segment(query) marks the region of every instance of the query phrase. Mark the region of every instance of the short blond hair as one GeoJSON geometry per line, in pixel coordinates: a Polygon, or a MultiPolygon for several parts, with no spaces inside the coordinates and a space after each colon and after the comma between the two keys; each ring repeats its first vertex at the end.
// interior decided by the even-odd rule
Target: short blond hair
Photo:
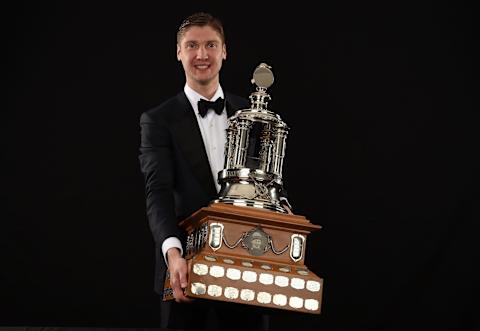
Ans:
{"type": "Polygon", "coordinates": [[[221,39],[224,44],[225,42],[225,35],[222,23],[219,19],[215,17],[208,13],[202,12],[198,12],[191,15],[184,20],[181,24],[177,32],[177,43],[180,43],[180,41],[188,29],[194,26],[198,26],[201,27],[205,26],[209,26],[215,30],[219,34],[221,39]]]}

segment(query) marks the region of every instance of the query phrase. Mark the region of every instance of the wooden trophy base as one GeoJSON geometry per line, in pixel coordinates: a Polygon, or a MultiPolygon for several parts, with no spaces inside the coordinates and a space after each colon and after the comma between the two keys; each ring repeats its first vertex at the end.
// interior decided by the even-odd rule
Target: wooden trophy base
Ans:
{"type": "MultiPolygon", "coordinates": [[[[303,216],[279,213],[252,207],[245,207],[219,203],[215,203],[197,211],[179,224],[188,232],[186,259],[188,264],[189,278],[185,293],[190,297],[230,302],[316,314],[320,314],[323,286],[323,279],[317,276],[304,265],[306,238],[309,233],[322,227],[311,223],[303,216]]],[[[168,276],[167,274],[164,292],[164,301],[173,298],[168,276]]]]}

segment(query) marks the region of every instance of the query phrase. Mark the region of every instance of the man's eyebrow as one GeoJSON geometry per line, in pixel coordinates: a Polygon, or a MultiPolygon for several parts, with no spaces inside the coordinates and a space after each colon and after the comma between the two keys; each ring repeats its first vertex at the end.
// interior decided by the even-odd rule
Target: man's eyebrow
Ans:
{"type": "Polygon", "coordinates": [[[205,43],[221,43],[221,41],[219,40],[209,40],[205,41],[193,40],[185,40],[182,42],[187,43],[196,43],[196,44],[204,42],[205,43]]]}

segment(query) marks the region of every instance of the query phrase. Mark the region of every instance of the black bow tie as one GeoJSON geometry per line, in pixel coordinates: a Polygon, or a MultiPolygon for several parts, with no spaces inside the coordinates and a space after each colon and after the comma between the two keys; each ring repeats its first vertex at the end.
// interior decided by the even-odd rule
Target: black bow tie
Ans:
{"type": "Polygon", "coordinates": [[[209,109],[213,109],[219,116],[223,111],[224,107],[224,100],[220,96],[216,101],[212,102],[213,101],[208,101],[204,99],[200,99],[198,102],[198,107],[199,113],[203,118],[206,115],[209,109]]]}

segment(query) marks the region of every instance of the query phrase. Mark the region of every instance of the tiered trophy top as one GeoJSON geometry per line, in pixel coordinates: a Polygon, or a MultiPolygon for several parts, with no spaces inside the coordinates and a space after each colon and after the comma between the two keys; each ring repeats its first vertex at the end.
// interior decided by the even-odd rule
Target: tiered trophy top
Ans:
{"type": "Polygon", "coordinates": [[[274,83],[274,76],[270,66],[265,63],[261,63],[254,71],[251,83],[256,85],[256,91],[251,94],[249,98],[251,102],[251,107],[248,109],[239,110],[231,119],[231,120],[237,117],[247,116],[274,122],[278,125],[288,129],[288,127],[281,119],[279,115],[267,109],[268,101],[271,101],[271,96],[267,93],[267,89],[274,83]]]}
{"type": "Polygon", "coordinates": [[[221,202],[236,205],[262,208],[284,213],[288,212],[280,203],[282,187],[282,174],[283,160],[285,155],[286,139],[289,128],[282,120],[279,115],[267,109],[268,101],[272,99],[266,90],[274,83],[274,77],[270,66],[262,62],[255,70],[251,82],[257,86],[255,91],[250,96],[251,104],[250,108],[239,110],[230,118],[228,122],[224,169],[219,173],[218,178],[221,188],[218,199],[213,202],[221,202]]]}

